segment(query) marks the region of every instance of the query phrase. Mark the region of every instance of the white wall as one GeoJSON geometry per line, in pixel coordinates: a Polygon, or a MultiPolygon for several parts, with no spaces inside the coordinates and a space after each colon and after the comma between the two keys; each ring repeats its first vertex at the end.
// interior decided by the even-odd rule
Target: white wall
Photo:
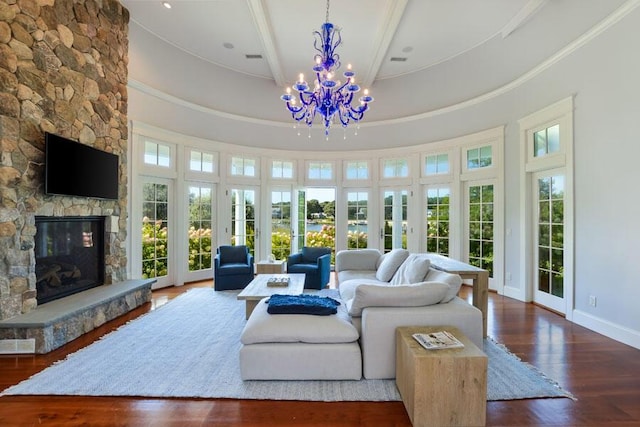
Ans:
{"type": "MultiPolygon", "coordinates": [[[[640,311],[636,306],[640,300],[640,264],[636,258],[636,248],[640,241],[640,201],[637,196],[636,183],[640,181],[640,58],[636,45],[640,35],[640,8],[636,8],[619,22],[532,79],[504,94],[477,105],[395,127],[389,139],[406,141],[406,145],[448,139],[505,124],[505,231],[505,257],[505,270],[511,273],[514,279],[520,277],[520,223],[522,216],[519,203],[520,145],[517,120],[568,96],[575,95],[574,130],[575,180],[575,306],[573,321],[640,349],[640,311]],[[597,296],[597,307],[588,306],[589,295],[597,296]]],[[[215,121],[218,127],[216,135],[209,138],[234,144],[234,140],[225,139],[224,126],[244,126],[247,134],[257,129],[261,136],[256,140],[255,147],[277,146],[277,128],[261,123],[237,123],[230,119],[212,117],[205,111],[195,111],[184,105],[178,107],[130,86],[129,91],[129,118],[187,134],[202,121],[215,121]]],[[[524,283],[510,282],[509,287],[522,288],[524,283]]],[[[340,158],[340,150],[336,150],[335,158],[340,158]]],[[[135,39],[131,50],[135,56],[135,39]]]]}

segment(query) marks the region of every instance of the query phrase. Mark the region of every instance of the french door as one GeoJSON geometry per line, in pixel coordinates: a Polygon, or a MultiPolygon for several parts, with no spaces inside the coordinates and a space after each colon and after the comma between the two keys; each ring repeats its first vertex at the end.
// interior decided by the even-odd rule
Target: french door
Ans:
{"type": "Polygon", "coordinates": [[[547,171],[534,174],[533,185],[533,194],[535,198],[534,227],[534,282],[535,286],[534,301],[562,314],[566,314],[565,283],[564,277],[565,263],[565,244],[564,240],[565,232],[565,175],[560,171],[547,171]]]}
{"type": "Polygon", "coordinates": [[[185,256],[179,259],[186,260],[185,282],[209,279],[212,275],[212,264],[216,249],[217,241],[214,213],[215,193],[214,185],[210,183],[188,182],[186,186],[186,213],[187,225],[186,236],[187,244],[185,256]]]}
{"type": "Polygon", "coordinates": [[[173,225],[173,201],[172,180],[152,177],[143,177],[140,189],[141,213],[139,226],[141,230],[141,278],[155,278],[156,282],[151,287],[155,289],[173,285],[175,283],[174,266],[172,262],[174,258],[173,225]]]}
{"type": "MultiPolygon", "coordinates": [[[[493,282],[500,267],[500,256],[495,256],[498,249],[495,244],[496,240],[497,219],[496,210],[497,205],[496,194],[496,180],[471,181],[466,184],[465,205],[466,214],[465,221],[465,241],[464,248],[466,261],[470,264],[488,271],[490,286],[498,286],[493,282]]],[[[500,280],[499,273],[497,280],[500,280]]]]}

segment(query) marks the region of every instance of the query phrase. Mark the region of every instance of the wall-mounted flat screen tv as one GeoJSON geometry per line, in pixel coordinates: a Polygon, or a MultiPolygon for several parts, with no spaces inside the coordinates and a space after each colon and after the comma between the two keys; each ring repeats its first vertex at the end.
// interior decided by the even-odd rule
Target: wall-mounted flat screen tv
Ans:
{"type": "Polygon", "coordinates": [[[52,133],[45,133],[45,194],[79,196],[106,199],[118,199],[119,173],[119,159],[117,155],[100,150],[52,133]]]}

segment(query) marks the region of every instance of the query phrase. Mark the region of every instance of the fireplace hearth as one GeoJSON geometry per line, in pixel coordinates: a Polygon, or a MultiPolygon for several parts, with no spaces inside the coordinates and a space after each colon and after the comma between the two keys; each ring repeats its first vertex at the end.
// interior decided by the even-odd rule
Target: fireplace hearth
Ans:
{"type": "Polygon", "coordinates": [[[99,216],[65,217],[53,217],[37,216],[35,220],[36,228],[35,244],[36,272],[36,298],[39,305],[104,284],[105,257],[104,253],[105,217],[99,216]]]}

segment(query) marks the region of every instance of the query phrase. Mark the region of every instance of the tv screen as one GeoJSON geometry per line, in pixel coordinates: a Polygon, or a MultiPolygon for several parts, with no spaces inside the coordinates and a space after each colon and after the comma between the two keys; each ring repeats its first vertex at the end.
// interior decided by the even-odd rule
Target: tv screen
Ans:
{"type": "Polygon", "coordinates": [[[79,196],[107,199],[118,199],[119,171],[119,161],[118,156],[80,143],[55,134],[45,133],[45,194],[79,196]]]}

